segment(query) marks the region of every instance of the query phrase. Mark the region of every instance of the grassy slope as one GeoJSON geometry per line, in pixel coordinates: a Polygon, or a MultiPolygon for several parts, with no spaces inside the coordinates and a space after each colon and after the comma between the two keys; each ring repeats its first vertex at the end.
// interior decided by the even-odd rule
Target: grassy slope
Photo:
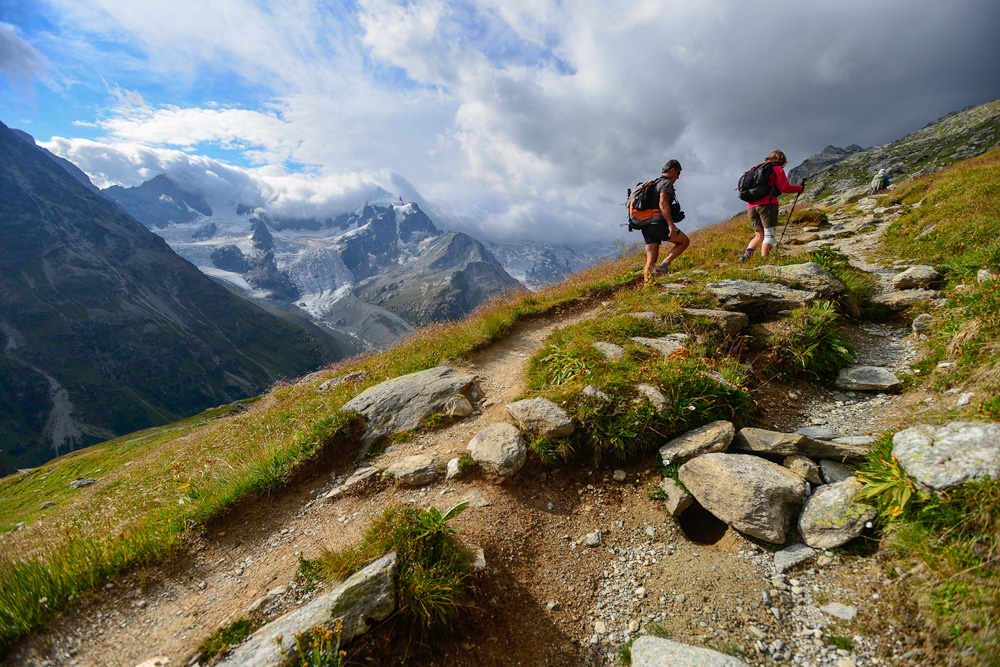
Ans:
{"type": "MultiPolygon", "coordinates": [[[[362,368],[368,373],[360,383],[317,393],[318,377],[298,385],[277,387],[241,412],[218,409],[175,424],[138,433],[61,457],[34,471],[0,479],[0,530],[6,531],[0,543],[0,648],[52,618],[55,613],[119,571],[176,551],[186,530],[205,522],[236,503],[284,483],[303,463],[338,447],[350,449],[350,424],[335,417],[340,405],[366,387],[398,375],[459,358],[477,347],[503,337],[516,320],[547,312],[588,295],[616,299],[619,312],[653,309],[668,315],[677,311],[678,303],[651,303],[646,294],[622,287],[635,278],[642,258],[633,255],[580,274],[558,287],[505,302],[495,300],[461,322],[431,327],[386,353],[345,362],[329,370],[329,377],[362,368]],[[67,482],[80,477],[97,477],[98,485],[71,491],[67,482]],[[50,500],[57,505],[42,511],[41,505],[50,500]]],[[[886,231],[887,255],[944,263],[950,284],[975,284],[971,278],[981,264],[1000,272],[998,192],[1000,153],[995,152],[896,188],[889,197],[905,203],[924,202],[886,231]]],[[[928,563],[928,576],[905,588],[909,605],[933,631],[948,639],[942,651],[967,645],[980,654],[996,636],[996,612],[978,576],[991,574],[995,543],[949,544],[960,556],[949,560],[919,547],[912,531],[934,544],[944,543],[950,519],[921,523],[907,514],[884,518],[897,559],[921,558],[928,563]],[[944,614],[956,608],[968,610],[969,631],[956,630],[944,614]]],[[[934,360],[948,358],[957,361],[958,374],[925,380],[940,388],[956,383],[985,397],[976,407],[987,418],[1000,419],[997,376],[1000,356],[996,345],[1000,291],[988,283],[954,297],[939,318],[930,342],[934,360]],[[960,330],[967,332],[957,350],[952,339],[960,330]],[[977,330],[968,334],[971,319],[979,322],[977,330]]],[[[718,267],[736,257],[750,236],[741,214],[693,235],[693,248],[674,265],[678,269],[703,268],[682,305],[709,305],[711,300],[697,289],[707,281],[742,275],[737,266],[718,267]]],[[[1000,502],[989,486],[970,492],[988,525],[1000,502]]],[[[608,331],[577,331],[574,336],[634,335],[635,321],[607,322],[608,331]]],[[[717,365],[733,379],[737,371],[720,358],[717,365]]],[[[941,508],[924,502],[912,508],[941,508]]]]}

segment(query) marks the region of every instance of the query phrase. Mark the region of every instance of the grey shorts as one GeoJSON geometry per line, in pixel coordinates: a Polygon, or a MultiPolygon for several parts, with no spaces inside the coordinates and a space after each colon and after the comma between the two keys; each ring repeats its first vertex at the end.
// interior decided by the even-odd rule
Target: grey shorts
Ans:
{"type": "Polygon", "coordinates": [[[748,209],[748,215],[751,225],[754,230],[777,227],[778,221],[779,206],[775,204],[764,204],[748,209]]]}

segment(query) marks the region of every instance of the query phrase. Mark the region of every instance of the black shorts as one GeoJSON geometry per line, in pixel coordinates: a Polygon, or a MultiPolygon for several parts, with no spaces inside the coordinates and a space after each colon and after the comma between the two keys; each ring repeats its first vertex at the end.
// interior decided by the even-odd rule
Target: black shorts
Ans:
{"type": "Polygon", "coordinates": [[[657,223],[652,223],[642,228],[641,231],[646,245],[653,244],[659,244],[665,242],[669,242],[670,236],[669,227],[665,220],[657,223]]]}

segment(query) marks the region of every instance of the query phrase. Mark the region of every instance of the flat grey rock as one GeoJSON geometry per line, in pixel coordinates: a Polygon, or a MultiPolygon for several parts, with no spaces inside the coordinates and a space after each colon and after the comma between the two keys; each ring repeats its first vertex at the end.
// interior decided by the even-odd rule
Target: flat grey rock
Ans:
{"type": "Polygon", "coordinates": [[[816,439],[797,433],[784,433],[748,427],[740,430],[734,438],[731,449],[756,452],[762,454],[772,454],[785,456],[799,454],[815,458],[843,459],[862,456],[867,452],[866,448],[848,444],[816,439]]]}
{"type": "Polygon", "coordinates": [[[900,388],[903,383],[895,374],[884,368],[874,366],[854,365],[840,370],[836,382],[836,386],[841,389],[855,391],[863,390],[884,391],[893,391],[900,388]]]}
{"type": "Polygon", "coordinates": [[[846,288],[829,270],[814,262],[807,262],[802,264],[778,266],[766,265],[757,268],[758,272],[784,285],[798,289],[818,292],[827,295],[836,295],[846,292],[846,288]]]}
{"type": "Polygon", "coordinates": [[[805,427],[795,431],[795,433],[814,439],[821,440],[832,440],[838,437],[838,434],[834,431],[828,428],[822,427],[805,427]]]}
{"type": "Polygon", "coordinates": [[[746,663],[736,658],[708,648],[693,646],[670,640],[649,635],[643,635],[634,641],[631,647],[631,667],[746,667],[746,663]]]}
{"type": "Polygon", "coordinates": [[[907,289],[887,292],[877,295],[872,299],[873,303],[885,306],[891,308],[905,308],[918,303],[928,302],[945,296],[940,292],[935,290],[917,289],[907,289]]]}
{"type": "Polygon", "coordinates": [[[820,296],[814,291],[799,290],[781,285],[771,283],[740,280],[723,280],[718,282],[706,284],[705,289],[716,297],[723,309],[743,312],[750,316],[765,314],[774,314],[781,310],[806,307],[820,296]]]}
{"type": "Polygon", "coordinates": [[[688,336],[681,334],[672,334],[667,336],[657,338],[639,337],[632,337],[632,340],[641,345],[652,348],[659,351],[665,358],[676,352],[686,349],[688,336]]]}
{"type": "Polygon", "coordinates": [[[857,609],[854,607],[840,603],[832,602],[824,605],[820,607],[820,610],[825,613],[841,620],[847,621],[851,621],[857,616],[857,609]]]}
{"type": "Polygon", "coordinates": [[[659,449],[659,454],[664,465],[686,461],[705,453],[726,451],[735,434],[735,428],[731,421],[720,420],[691,430],[670,441],[659,449]]]}
{"type": "Polygon", "coordinates": [[[798,543],[777,551],[774,555],[774,571],[779,574],[784,573],[796,565],[815,557],[817,551],[805,544],[798,543]]]}
{"type": "Polygon", "coordinates": [[[925,265],[917,265],[909,268],[893,277],[892,282],[894,289],[901,290],[916,288],[926,288],[936,281],[941,279],[942,275],[931,266],[925,265]]]}
{"type": "Polygon", "coordinates": [[[1000,423],[990,422],[954,422],[944,426],[920,425],[897,432],[894,436],[892,454],[898,460],[901,467],[923,487],[938,490],[945,489],[962,483],[987,477],[1000,478],[1000,423]]]}

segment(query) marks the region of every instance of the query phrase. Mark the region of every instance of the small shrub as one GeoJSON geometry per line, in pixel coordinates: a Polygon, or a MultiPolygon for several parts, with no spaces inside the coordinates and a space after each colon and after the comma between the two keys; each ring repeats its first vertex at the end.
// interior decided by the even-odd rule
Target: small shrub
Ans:
{"type": "MultiPolygon", "coordinates": [[[[347,653],[340,650],[340,640],[343,624],[342,620],[337,619],[332,627],[315,626],[308,631],[295,634],[295,649],[290,655],[281,647],[282,667],[339,667],[347,653]]],[[[282,644],[279,638],[278,643],[282,644]]]]}
{"type": "Polygon", "coordinates": [[[255,629],[255,624],[244,618],[236,621],[225,627],[220,627],[200,644],[197,650],[201,655],[203,659],[211,659],[226,652],[232,646],[239,644],[255,629]]]}
{"type": "Polygon", "coordinates": [[[623,645],[618,650],[617,654],[619,661],[626,665],[631,665],[632,660],[631,649],[632,645],[635,641],[636,638],[631,638],[623,645]]]}
{"type": "Polygon", "coordinates": [[[540,383],[551,386],[559,386],[576,380],[585,378],[590,375],[590,367],[594,360],[595,353],[574,353],[565,349],[560,345],[554,344],[545,349],[535,365],[538,374],[532,373],[533,384],[540,383]]]}
{"type": "Polygon", "coordinates": [[[387,509],[373,522],[357,545],[341,552],[324,551],[315,562],[315,567],[326,579],[342,579],[374,560],[392,551],[397,553],[397,583],[400,610],[425,627],[447,623],[463,602],[465,587],[471,574],[471,554],[454,538],[456,531],[446,523],[468,508],[468,502],[461,502],[441,513],[434,507],[424,510],[397,507],[387,509]]]}
{"type": "Polygon", "coordinates": [[[883,515],[890,520],[900,516],[904,511],[907,504],[914,495],[924,495],[915,486],[891,454],[892,444],[891,436],[883,436],[874,445],[867,455],[864,463],[857,476],[864,486],[857,496],[858,501],[872,501],[883,515]]]}
{"type": "Polygon", "coordinates": [[[835,635],[830,637],[826,640],[828,644],[836,648],[851,652],[854,650],[854,642],[850,637],[835,635]]]}
{"type": "Polygon", "coordinates": [[[827,378],[852,362],[856,350],[848,343],[840,338],[834,326],[838,316],[832,304],[824,301],[817,301],[804,308],[794,311],[786,323],[786,330],[782,333],[771,336],[768,341],[779,360],[794,369],[794,374],[810,375],[816,378],[827,378]]]}

